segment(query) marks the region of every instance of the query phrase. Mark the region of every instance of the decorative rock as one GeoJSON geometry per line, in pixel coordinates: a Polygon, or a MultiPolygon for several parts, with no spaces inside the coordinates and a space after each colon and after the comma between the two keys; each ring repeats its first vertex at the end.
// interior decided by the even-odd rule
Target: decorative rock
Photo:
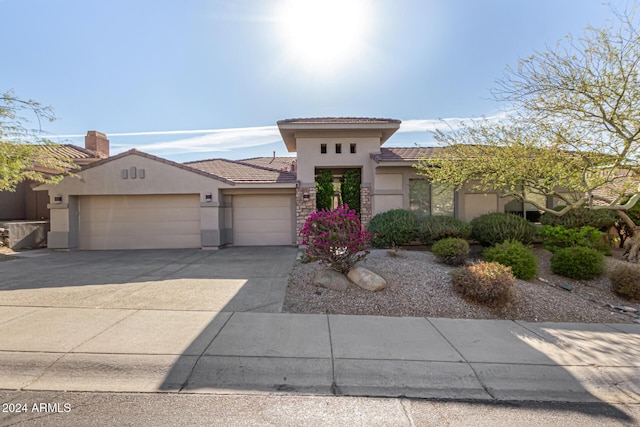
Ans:
{"type": "Polygon", "coordinates": [[[573,285],[567,284],[560,284],[559,287],[569,292],[573,290],[573,285]]]}
{"type": "Polygon", "coordinates": [[[349,280],[342,274],[330,268],[326,268],[318,271],[315,275],[312,283],[316,286],[325,288],[333,290],[343,291],[347,289],[349,285],[349,280]]]}
{"type": "Polygon", "coordinates": [[[544,283],[549,283],[549,280],[546,279],[542,277],[538,277],[538,280],[544,283]]]}
{"type": "Polygon", "coordinates": [[[386,288],[386,282],[383,278],[367,269],[363,267],[354,267],[348,272],[347,277],[354,283],[361,288],[366,290],[373,291],[380,291],[386,288]]]}
{"type": "Polygon", "coordinates": [[[634,313],[638,311],[638,310],[632,307],[626,306],[614,306],[613,308],[626,312],[634,313]]]}

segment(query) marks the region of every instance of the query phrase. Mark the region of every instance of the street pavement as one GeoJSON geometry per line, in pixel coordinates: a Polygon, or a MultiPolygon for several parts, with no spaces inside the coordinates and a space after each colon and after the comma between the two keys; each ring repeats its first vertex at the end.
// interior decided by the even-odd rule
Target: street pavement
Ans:
{"type": "Polygon", "coordinates": [[[589,403],[605,405],[640,404],[640,324],[531,323],[518,321],[330,315],[304,315],[280,313],[288,275],[295,260],[296,248],[232,248],[215,252],[185,250],[177,251],[122,251],[53,253],[0,263],[0,390],[25,392],[142,392],[185,395],[272,394],[283,395],[403,397],[491,402],[535,401],[589,403]]]}

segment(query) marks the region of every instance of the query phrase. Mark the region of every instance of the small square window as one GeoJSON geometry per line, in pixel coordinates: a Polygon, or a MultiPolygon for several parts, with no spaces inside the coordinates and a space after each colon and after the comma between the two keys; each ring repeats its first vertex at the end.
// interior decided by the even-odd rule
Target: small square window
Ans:
{"type": "Polygon", "coordinates": [[[356,144],[352,143],[351,145],[350,143],[350,152],[351,154],[355,154],[356,152],[356,144]]]}
{"type": "Polygon", "coordinates": [[[342,144],[338,143],[336,144],[335,145],[335,150],[336,154],[341,154],[342,152],[342,144]]]}
{"type": "Polygon", "coordinates": [[[322,154],[326,154],[327,152],[327,144],[321,144],[321,151],[320,149],[321,153],[322,154]]]}

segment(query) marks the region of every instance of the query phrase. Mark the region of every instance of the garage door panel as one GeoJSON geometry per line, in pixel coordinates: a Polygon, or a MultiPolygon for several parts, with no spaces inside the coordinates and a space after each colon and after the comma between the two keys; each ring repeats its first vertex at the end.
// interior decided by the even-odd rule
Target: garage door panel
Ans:
{"type": "MultiPolygon", "coordinates": [[[[242,220],[256,220],[274,218],[281,218],[284,212],[290,210],[290,205],[275,207],[265,207],[261,206],[253,208],[249,207],[245,208],[239,208],[236,218],[242,220]]],[[[288,214],[287,217],[291,217],[288,214]]]]}
{"type": "Polygon", "coordinates": [[[291,245],[291,232],[281,233],[269,233],[271,232],[262,233],[258,236],[254,233],[247,233],[239,232],[234,234],[234,245],[241,246],[268,246],[291,245]]]}
{"type": "Polygon", "coordinates": [[[127,222],[145,223],[151,221],[156,222],[199,221],[200,215],[199,209],[161,208],[153,208],[127,208],[129,209],[120,208],[98,209],[100,210],[93,209],[90,217],[82,220],[89,222],[105,222],[122,221],[122,211],[126,209],[126,214],[128,218],[127,222]]]}
{"type": "Polygon", "coordinates": [[[135,222],[130,224],[124,223],[115,224],[107,223],[90,223],[84,224],[83,230],[93,236],[100,235],[106,235],[119,234],[126,235],[147,236],[153,234],[172,235],[193,234],[192,231],[199,227],[199,222],[193,222],[167,223],[163,226],[155,222],[135,222]],[[159,231],[159,225],[162,229],[159,231]]]}
{"type": "Polygon", "coordinates": [[[293,195],[239,195],[233,197],[233,244],[239,246],[282,245],[293,245],[293,230],[294,224],[292,211],[294,200],[293,195]]]}
{"type": "Polygon", "coordinates": [[[198,195],[141,195],[137,196],[84,196],[79,199],[79,222],[80,234],[79,245],[80,249],[139,249],[162,248],[193,248],[201,246],[200,233],[200,208],[198,195]]]}
{"type": "Polygon", "coordinates": [[[282,233],[287,233],[291,234],[291,226],[289,222],[281,219],[264,219],[260,220],[246,220],[241,222],[241,228],[238,232],[250,233],[267,233],[271,232],[282,233]]]}

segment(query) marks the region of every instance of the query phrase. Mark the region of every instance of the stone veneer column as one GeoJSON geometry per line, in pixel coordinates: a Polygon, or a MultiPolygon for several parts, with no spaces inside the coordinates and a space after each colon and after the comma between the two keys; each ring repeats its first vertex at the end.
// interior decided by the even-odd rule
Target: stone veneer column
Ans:
{"type": "Polygon", "coordinates": [[[316,212],[316,187],[300,187],[296,189],[296,241],[299,246],[302,240],[300,233],[308,216],[316,212]],[[308,194],[308,198],[303,197],[308,194]]]}
{"type": "Polygon", "coordinates": [[[361,223],[364,229],[366,229],[372,217],[371,187],[361,187],[360,191],[361,193],[361,204],[360,209],[361,223]]]}

